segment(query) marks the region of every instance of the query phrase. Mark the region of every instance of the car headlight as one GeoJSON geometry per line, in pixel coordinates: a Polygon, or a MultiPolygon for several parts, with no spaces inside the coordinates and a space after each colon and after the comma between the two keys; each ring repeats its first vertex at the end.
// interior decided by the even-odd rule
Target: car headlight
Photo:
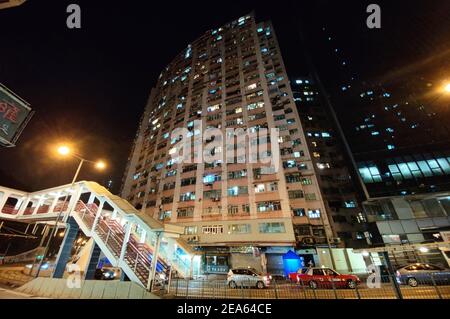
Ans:
{"type": "Polygon", "coordinates": [[[108,278],[110,277],[110,273],[104,273],[104,275],[107,279],[108,278]]]}

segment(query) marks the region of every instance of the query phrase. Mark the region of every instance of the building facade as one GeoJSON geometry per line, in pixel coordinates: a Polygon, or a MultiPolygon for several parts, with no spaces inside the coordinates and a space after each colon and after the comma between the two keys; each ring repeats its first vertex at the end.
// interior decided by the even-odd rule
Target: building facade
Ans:
{"type": "MultiPolygon", "coordinates": [[[[332,201],[325,207],[316,170],[317,163],[311,154],[295,102],[274,30],[270,22],[256,22],[251,13],[217,29],[208,31],[190,44],[164,69],[151,93],[136,136],[124,177],[121,195],[139,209],[160,220],[173,222],[185,227],[185,240],[203,253],[203,271],[207,273],[226,273],[229,267],[252,266],[258,269],[279,273],[283,267],[281,256],[298,243],[307,248],[329,244],[336,247],[343,247],[344,243],[338,239],[338,233],[327,213],[332,201]],[[251,135],[266,129],[279,129],[265,138],[247,139],[251,150],[246,152],[247,158],[238,153],[244,147],[237,137],[228,133],[229,129],[243,129],[251,135]],[[280,155],[279,163],[264,163],[259,156],[257,162],[250,161],[252,144],[266,147],[268,156],[280,155]],[[187,161],[176,156],[187,137],[192,154],[187,161]],[[209,149],[213,159],[209,161],[196,161],[203,152],[198,147],[209,149]],[[222,140],[203,134],[207,128],[221,132],[222,140]],[[184,137],[173,133],[184,127],[187,133],[184,137]],[[233,153],[231,162],[228,157],[229,152],[233,153]]],[[[339,205],[348,205],[351,210],[355,204],[355,198],[346,196],[339,205]]],[[[316,254],[314,249],[307,254],[316,254]]]]}
{"type": "MultiPolygon", "coordinates": [[[[291,84],[294,99],[304,131],[314,168],[317,176],[325,207],[331,220],[339,241],[343,241],[346,247],[358,248],[366,246],[370,243],[370,239],[365,231],[366,220],[360,204],[362,200],[362,195],[358,193],[357,183],[352,176],[352,167],[344,146],[339,129],[330,109],[324,101],[314,80],[310,77],[291,78],[291,84]]],[[[296,229],[300,232],[309,231],[302,226],[296,229]]]]}
{"type": "MultiPolygon", "coordinates": [[[[376,74],[369,72],[370,68],[353,63],[352,56],[348,54],[342,44],[348,35],[333,33],[334,28],[323,27],[320,39],[314,39],[316,44],[315,50],[323,53],[322,59],[315,62],[324,79],[336,113],[343,128],[361,177],[370,197],[379,197],[450,191],[450,110],[448,106],[450,102],[450,93],[446,87],[450,82],[448,71],[450,65],[448,55],[448,43],[441,41],[442,37],[430,30],[427,38],[430,42],[415,40],[419,43],[410,44],[411,56],[392,55],[392,61],[399,60],[394,69],[387,69],[380,61],[379,70],[376,74]]],[[[419,24],[427,25],[422,21],[415,21],[419,24]]]]}
{"type": "MultiPolygon", "coordinates": [[[[442,193],[434,193],[413,195],[384,197],[367,200],[363,204],[363,208],[366,213],[373,237],[373,242],[375,246],[386,245],[402,245],[441,242],[448,242],[450,233],[450,195],[447,191],[442,193]]],[[[446,249],[436,249],[411,250],[392,255],[396,264],[406,264],[419,261],[425,261],[437,264],[443,264],[444,268],[448,266],[445,262],[446,258],[444,253],[448,251],[448,245],[446,249]]]]}

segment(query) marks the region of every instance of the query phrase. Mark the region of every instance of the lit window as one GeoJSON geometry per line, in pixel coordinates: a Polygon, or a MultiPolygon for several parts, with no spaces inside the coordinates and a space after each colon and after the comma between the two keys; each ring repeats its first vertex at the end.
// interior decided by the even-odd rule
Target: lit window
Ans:
{"type": "Polygon", "coordinates": [[[320,218],[320,210],[318,209],[308,209],[308,217],[311,219],[316,219],[320,218]]]}
{"type": "Polygon", "coordinates": [[[317,167],[320,169],[323,169],[330,168],[330,164],[328,163],[317,163],[317,167]]]}
{"type": "Polygon", "coordinates": [[[255,88],[257,88],[257,84],[256,83],[252,83],[254,84],[251,84],[247,86],[247,90],[257,89],[255,88]]]}

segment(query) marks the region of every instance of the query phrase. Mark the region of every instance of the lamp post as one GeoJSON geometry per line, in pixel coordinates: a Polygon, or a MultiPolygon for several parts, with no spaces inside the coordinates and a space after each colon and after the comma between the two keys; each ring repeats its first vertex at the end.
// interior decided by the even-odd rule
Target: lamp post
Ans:
{"type": "MultiPolygon", "coordinates": [[[[105,162],[101,161],[97,161],[97,162],[86,159],[77,154],[73,153],[69,146],[62,145],[58,147],[57,151],[60,155],[65,156],[70,156],[70,155],[74,157],[80,161],[76,171],[74,175],[69,189],[72,189],[74,186],[79,174],[82,167],[85,162],[94,164],[97,169],[101,170],[105,168],[106,166],[105,162]]],[[[68,194],[66,194],[64,198],[63,202],[58,212],[55,222],[55,226],[53,227],[48,239],[43,255],[39,262],[37,271],[36,272],[35,277],[36,279],[39,275],[42,264],[49,250],[50,245],[53,237],[58,229],[58,223],[60,219],[63,214],[66,203],[68,198],[68,194]]],[[[31,269],[30,273],[31,275],[34,267],[34,263],[31,269]]]]}

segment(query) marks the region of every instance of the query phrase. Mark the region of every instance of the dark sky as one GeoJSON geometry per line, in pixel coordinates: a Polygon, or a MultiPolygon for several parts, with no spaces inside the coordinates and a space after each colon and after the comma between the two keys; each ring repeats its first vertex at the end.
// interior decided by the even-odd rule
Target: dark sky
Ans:
{"type": "MultiPolygon", "coordinates": [[[[70,182],[77,164],[74,160],[61,160],[50,156],[51,145],[63,140],[76,141],[78,152],[91,159],[103,158],[109,163],[109,169],[101,174],[88,167],[83,168],[80,178],[104,182],[111,179],[118,190],[137,125],[150,91],[163,67],[192,41],[209,29],[214,28],[254,10],[258,20],[269,19],[273,21],[287,67],[291,74],[308,73],[303,63],[302,46],[295,31],[300,22],[306,34],[316,65],[326,65],[325,56],[317,44],[325,23],[340,39],[344,51],[352,57],[355,69],[370,76],[377,76],[398,65],[419,58],[444,41],[448,44],[449,38],[442,38],[449,26],[449,1],[376,1],[382,6],[382,30],[368,30],[365,25],[367,1],[229,1],[225,2],[203,1],[166,1],[157,5],[155,1],[123,1],[118,5],[111,1],[63,1],[28,0],[24,5],[13,9],[0,10],[0,81],[30,103],[36,113],[18,141],[17,147],[0,149],[0,185],[20,188],[31,191],[70,182]],[[66,8],[69,3],[80,4],[82,14],[82,30],[69,30],[66,26],[66,8]]],[[[329,86],[335,85],[334,74],[322,74],[329,86]]]]}

